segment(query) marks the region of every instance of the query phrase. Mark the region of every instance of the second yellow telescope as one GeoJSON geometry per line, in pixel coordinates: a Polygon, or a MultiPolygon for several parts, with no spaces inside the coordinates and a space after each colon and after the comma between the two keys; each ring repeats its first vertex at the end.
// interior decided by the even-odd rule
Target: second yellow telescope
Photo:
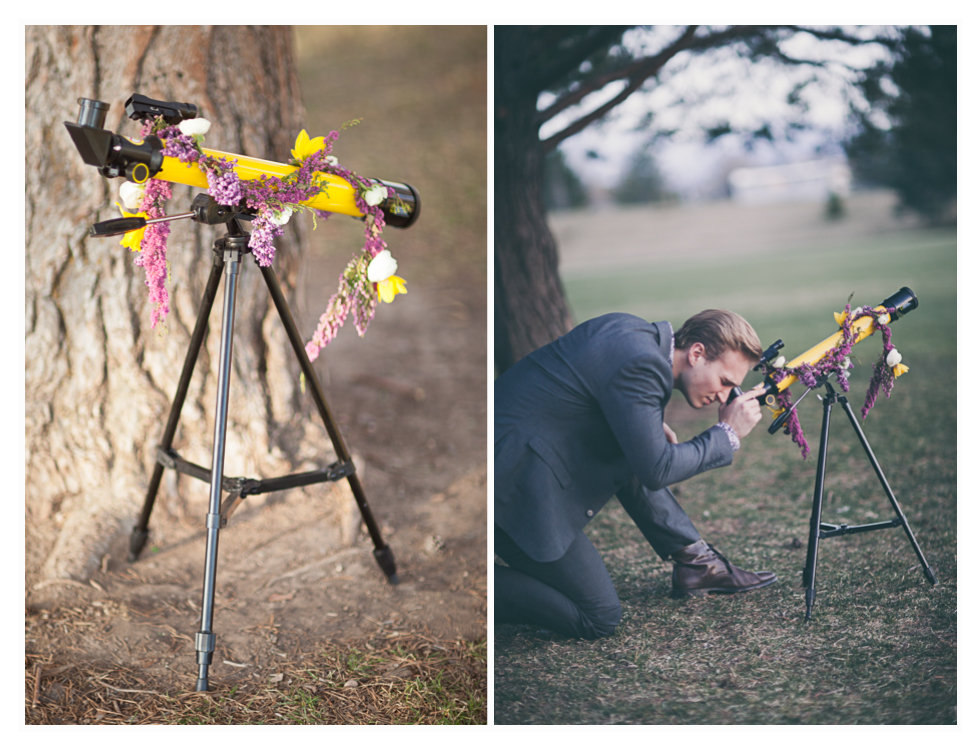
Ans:
{"type": "MultiPolygon", "coordinates": [[[[918,298],[910,288],[902,287],[899,291],[891,295],[873,309],[878,310],[893,310],[890,314],[892,322],[918,307],[918,298]]],[[[842,331],[838,331],[787,363],[786,367],[792,369],[804,364],[815,365],[830,351],[839,344],[842,338],[842,331]]],[[[758,402],[775,410],[774,396],[790,387],[798,378],[794,375],[790,375],[776,384],[768,375],[765,380],[765,392],[758,397],[758,402]]],[[[872,317],[866,316],[854,321],[850,326],[855,335],[854,344],[858,343],[874,333],[874,322],[872,317]]],[[[741,394],[741,390],[737,388],[732,391],[730,400],[741,394]]],[[[781,347],[781,342],[777,342],[777,346],[781,347]]]]}
{"type": "MultiPolygon", "coordinates": [[[[873,310],[886,312],[891,307],[895,308],[895,312],[891,314],[891,323],[918,306],[917,296],[908,287],[902,287],[897,294],[893,295],[882,302],[873,310]]],[[[841,342],[843,331],[839,331],[786,364],[786,368],[793,369],[803,364],[814,365],[841,342]]],[[[874,334],[875,329],[873,317],[865,316],[851,322],[851,329],[854,335],[854,345],[874,334]]],[[[781,380],[777,385],[779,393],[788,388],[797,380],[797,376],[791,375],[781,380]]]]}

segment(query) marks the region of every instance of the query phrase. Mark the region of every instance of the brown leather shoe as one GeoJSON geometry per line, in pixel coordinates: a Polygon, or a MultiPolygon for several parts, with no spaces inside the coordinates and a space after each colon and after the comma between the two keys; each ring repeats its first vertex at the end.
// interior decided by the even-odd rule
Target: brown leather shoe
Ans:
{"type": "Polygon", "coordinates": [[[689,596],[703,596],[709,593],[733,594],[757,589],[770,585],[778,580],[773,572],[747,572],[733,565],[716,550],[702,539],[672,554],[670,558],[674,561],[672,597],[677,598],[689,596]]]}

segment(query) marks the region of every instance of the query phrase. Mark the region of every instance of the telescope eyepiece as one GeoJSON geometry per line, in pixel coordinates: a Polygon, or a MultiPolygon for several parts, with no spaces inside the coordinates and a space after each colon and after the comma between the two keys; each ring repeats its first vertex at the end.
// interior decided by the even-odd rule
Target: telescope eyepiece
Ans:
{"type": "Polygon", "coordinates": [[[103,129],[105,121],[110,105],[104,102],[80,97],[77,101],[80,106],[77,122],[79,126],[103,129]]]}

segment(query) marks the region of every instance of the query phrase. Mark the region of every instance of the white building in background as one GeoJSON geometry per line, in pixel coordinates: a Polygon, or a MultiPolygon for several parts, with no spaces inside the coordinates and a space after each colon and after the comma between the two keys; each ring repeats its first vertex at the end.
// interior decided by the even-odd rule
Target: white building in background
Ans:
{"type": "Polygon", "coordinates": [[[734,202],[744,205],[755,205],[790,202],[826,202],[831,193],[845,199],[850,193],[851,173],[849,166],[842,158],[835,158],[764,167],[738,168],[729,173],[728,180],[731,198],[734,202]]]}

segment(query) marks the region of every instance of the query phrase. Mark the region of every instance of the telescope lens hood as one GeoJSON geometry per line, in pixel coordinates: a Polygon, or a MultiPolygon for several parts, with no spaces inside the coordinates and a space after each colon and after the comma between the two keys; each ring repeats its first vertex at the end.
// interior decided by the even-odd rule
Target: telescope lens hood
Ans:
{"type": "Polygon", "coordinates": [[[899,291],[884,300],[881,305],[887,308],[895,308],[896,312],[891,316],[894,320],[917,308],[919,303],[917,297],[911,289],[907,287],[902,287],[899,291]]]}
{"type": "Polygon", "coordinates": [[[404,229],[413,225],[419,217],[420,209],[420,198],[416,189],[407,184],[392,182],[384,180],[377,180],[387,188],[390,194],[380,205],[384,215],[384,220],[388,226],[404,229]]]}

